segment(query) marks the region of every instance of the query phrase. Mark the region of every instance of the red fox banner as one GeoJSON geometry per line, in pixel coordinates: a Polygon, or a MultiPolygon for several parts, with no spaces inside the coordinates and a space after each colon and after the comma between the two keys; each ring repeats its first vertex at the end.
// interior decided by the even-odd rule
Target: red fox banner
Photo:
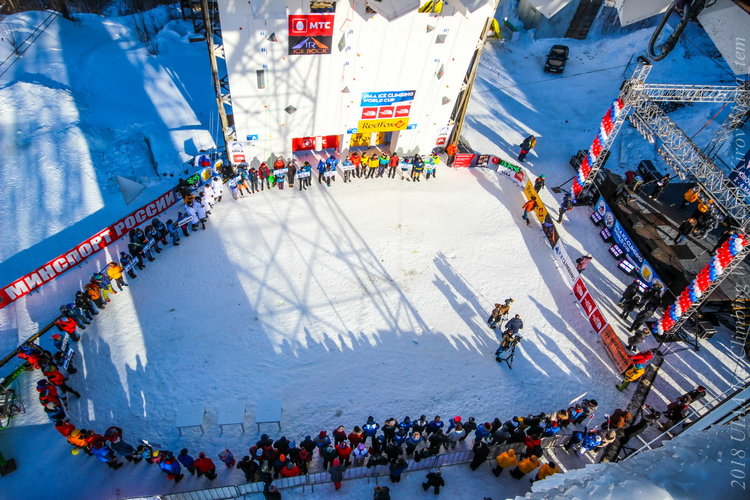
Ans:
{"type": "Polygon", "coordinates": [[[0,289],[0,309],[12,302],[51,281],[72,267],[77,266],[96,253],[114,242],[126,234],[131,229],[164,211],[175,203],[175,193],[171,189],[155,200],[149,203],[83,241],[67,252],[51,260],[44,265],[0,289]]]}

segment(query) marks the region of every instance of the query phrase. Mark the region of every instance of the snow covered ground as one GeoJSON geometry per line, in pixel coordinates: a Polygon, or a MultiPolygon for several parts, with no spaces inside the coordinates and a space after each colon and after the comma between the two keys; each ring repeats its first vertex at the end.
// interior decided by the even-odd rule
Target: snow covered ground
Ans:
{"type": "MultiPolygon", "coordinates": [[[[307,190],[267,191],[236,202],[227,198],[215,209],[207,228],[163,253],[87,329],[79,346],[81,370],[70,381],[84,396],[71,404],[74,423],[101,431],[114,424],[124,428],[126,440],[149,439],[174,450],[184,446],[214,456],[226,446],[240,456],[255,441],[254,406],[259,399],[280,398],[283,405],[282,432],[292,440],[335,427],[361,425],[367,417],[474,416],[481,421],[560,409],[582,394],[598,399],[603,413],[626,404],[630,396],[612,390],[618,376],[559,275],[538,224],[527,227],[520,218],[523,196],[513,183],[489,170],[439,170],[437,180],[415,184],[397,179],[358,180],[307,190]],[[483,323],[493,303],[511,297],[525,324],[512,372],[493,359],[498,337],[483,323]],[[219,434],[216,411],[229,399],[248,402],[246,434],[231,426],[219,434]],[[180,437],[174,423],[177,411],[186,402],[206,403],[205,434],[190,428],[180,437]]],[[[186,153],[209,135],[211,97],[203,45],[187,43],[188,24],[174,21],[159,36],[161,51],[156,58],[134,43],[124,20],[84,16],[75,25],[58,18],[0,82],[0,104],[15,112],[3,115],[0,142],[9,160],[2,165],[3,192],[16,202],[4,205],[0,277],[9,282],[27,262],[44,262],[132,209],[124,205],[111,178],[121,172],[151,186],[143,202],[173,183],[186,153]],[[152,168],[143,137],[148,137],[158,167],[152,168]]],[[[589,144],[603,112],[616,96],[629,58],[643,49],[648,33],[638,32],[611,41],[568,41],[573,56],[563,77],[542,73],[543,57],[553,40],[535,42],[525,36],[516,44],[486,49],[464,131],[474,149],[512,159],[522,138],[533,132],[540,140],[529,162],[533,174],[545,173],[551,187],[574,175],[566,161],[573,152],[589,144]]],[[[35,377],[23,377],[20,384],[29,412],[2,433],[2,448],[17,459],[20,469],[4,479],[3,492],[23,492],[26,498],[114,498],[202,488],[208,482],[188,477],[175,488],[148,465],[126,466],[115,472],[82,455],[73,458],[36,403],[35,377]]],[[[736,370],[724,331],[697,353],[685,352],[670,358],[655,391],[665,401],[701,383],[715,394],[748,374],[745,367],[736,370]]],[[[57,308],[96,265],[91,263],[0,312],[1,346],[8,351],[51,319],[57,308]]],[[[615,270],[584,209],[576,209],[561,231],[572,257],[588,251],[596,258],[585,277],[612,323],[624,277],[615,270]]],[[[447,477],[450,499],[524,495],[529,485],[479,471],[471,476],[464,470],[447,477]]],[[[694,83],[721,81],[724,69],[698,54],[687,63],[680,45],[673,55],[654,69],[652,80],[682,77],[694,83]]],[[[394,487],[394,498],[418,498],[420,475],[394,487]]],[[[701,113],[677,112],[696,130],[717,110],[701,108],[701,113]]],[[[370,498],[372,485],[346,485],[347,498],[370,498]]],[[[621,156],[626,163],[649,152],[644,140],[621,156]]],[[[214,485],[240,482],[239,472],[222,473],[214,485]]],[[[546,190],[541,198],[556,210],[555,196],[546,190]]],[[[31,25],[46,15],[23,14],[31,25]]]]}

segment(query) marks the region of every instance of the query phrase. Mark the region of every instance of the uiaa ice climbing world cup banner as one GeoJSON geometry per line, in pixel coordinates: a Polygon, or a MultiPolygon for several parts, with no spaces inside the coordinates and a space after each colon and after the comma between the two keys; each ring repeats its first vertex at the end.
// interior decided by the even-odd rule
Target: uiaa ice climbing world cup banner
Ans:
{"type": "Polygon", "coordinates": [[[288,16],[288,27],[289,55],[318,55],[331,53],[332,40],[335,14],[297,14],[288,16]]]}
{"type": "Polygon", "coordinates": [[[175,203],[175,193],[171,188],[169,191],[123,218],[96,233],[65,253],[51,260],[42,266],[0,289],[0,309],[21,297],[50,282],[71,268],[80,264],[96,253],[127,234],[132,229],[163,212],[175,203]]]}
{"type": "Polygon", "coordinates": [[[595,210],[599,213],[606,228],[608,228],[614,241],[623,251],[627,259],[636,267],[640,278],[649,285],[657,281],[661,282],[660,278],[656,274],[653,270],[652,266],[648,263],[618,220],[601,195],[595,204],[595,210]]]}

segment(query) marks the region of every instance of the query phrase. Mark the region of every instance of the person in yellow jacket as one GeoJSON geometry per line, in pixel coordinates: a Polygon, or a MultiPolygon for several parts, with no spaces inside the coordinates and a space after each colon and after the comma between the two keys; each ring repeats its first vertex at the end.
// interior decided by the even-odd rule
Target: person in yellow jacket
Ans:
{"type": "Polygon", "coordinates": [[[642,364],[639,363],[634,365],[625,371],[623,380],[620,384],[616,385],[616,388],[621,391],[623,391],[633,382],[639,379],[645,372],[645,370],[642,364]]]}
{"type": "Polygon", "coordinates": [[[363,165],[367,165],[367,173],[366,178],[373,178],[379,163],[377,154],[373,152],[368,160],[366,156],[367,155],[363,155],[363,165]]]}
{"type": "Polygon", "coordinates": [[[680,210],[682,210],[688,205],[694,203],[699,200],[700,191],[700,187],[696,185],[688,190],[684,195],[684,200],[680,206],[680,210]]]}
{"type": "Polygon", "coordinates": [[[518,465],[518,461],[514,449],[509,449],[509,450],[500,454],[496,458],[496,462],[497,466],[492,469],[493,474],[497,477],[501,474],[504,469],[510,467],[514,467],[518,465]]]}
{"type": "Polygon", "coordinates": [[[521,461],[516,468],[512,469],[510,473],[515,479],[520,479],[527,474],[531,472],[540,466],[540,462],[538,458],[534,455],[530,455],[529,457],[521,461]]]}
{"type": "Polygon", "coordinates": [[[124,282],[123,275],[123,267],[115,262],[110,262],[106,270],[107,274],[111,281],[115,281],[118,286],[120,291],[123,291],[123,287],[129,285],[124,282]]]}
{"type": "Polygon", "coordinates": [[[550,462],[548,463],[542,464],[540,468],[532,482],[542,480],[554,474],[561,472],[554,462],[550,462]]]}

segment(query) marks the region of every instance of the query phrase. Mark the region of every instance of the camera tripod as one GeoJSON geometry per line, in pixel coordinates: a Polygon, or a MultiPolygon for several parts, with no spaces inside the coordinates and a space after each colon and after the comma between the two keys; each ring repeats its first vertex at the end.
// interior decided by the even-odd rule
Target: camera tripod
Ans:
{"type": "Polygon", "coordinates": [[[514,357],[517,344],[521,341],[521,337],[516,337],[510,346],[510,353],[503,357],[499,357],[503,354],[508,352],[507,348],[503,353],[496,354],[496,361],[501,362],[499,363],[505,362],[508,366],[509,369],[512,369],[512,365],[514,357]]]}

